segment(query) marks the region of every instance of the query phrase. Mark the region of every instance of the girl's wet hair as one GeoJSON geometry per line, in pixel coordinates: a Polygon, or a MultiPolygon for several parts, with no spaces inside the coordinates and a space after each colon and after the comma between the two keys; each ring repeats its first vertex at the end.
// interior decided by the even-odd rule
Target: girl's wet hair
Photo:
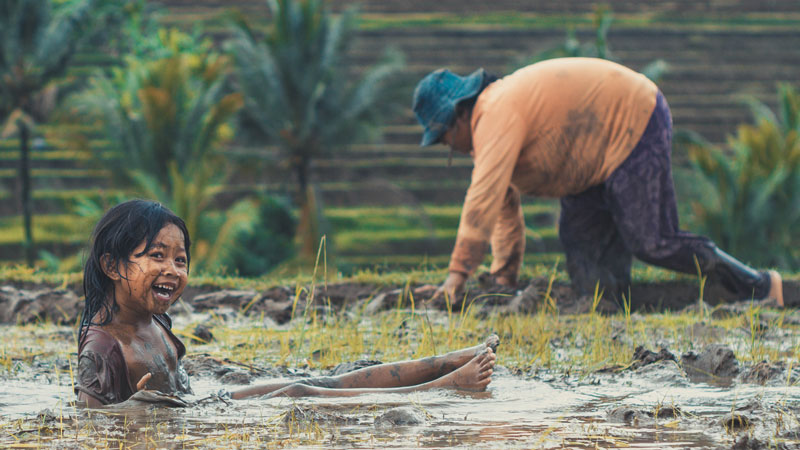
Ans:
{"type": "Polygon", "coordinates": [[[183,232],[187,266],[190,261],[190,237],[184,221],[167,208],[159,203],[145,200],[132,200],[120,204],[112,208],[99,220],[92,234],[91,244],[84,269],[83,287],[85,294],[85,305],[79,329],[79,346],[85,337],[88,327],[92,325],[102,326],[110,322],[117,307],[112,279],[107,276],[103,268],[120,273],[120,266],[130,263],[130,258],[138,245],[145,241],[145,247],[143,251],[132,256],[142,256],[150,249],[156,236],[166,225],[173,224],[183,232]],[[103,313],[99,322],[92,322],[101,310],[103,313]]]}

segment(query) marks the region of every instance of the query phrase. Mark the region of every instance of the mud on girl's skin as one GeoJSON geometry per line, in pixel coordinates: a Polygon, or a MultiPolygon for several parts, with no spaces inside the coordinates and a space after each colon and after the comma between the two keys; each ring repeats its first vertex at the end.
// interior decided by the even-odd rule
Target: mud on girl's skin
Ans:
{"type": "MultiPolygon", "coordinates": [[[[98,223],[93,233],[92,244],[84,272],[85,307],[79,331],[78,381],[75,389],[80,401],[93,408],[125,401],[138,391],[146,389],[172,394],[191,393],[188,376],[180,362],[186,351],[185,346],[171,331],[171,320],[165,312],[180,296],[187,284],[190,259],[190,238],[184,222],[167,208],[155,202],[136,200],[116,205],[98,223]]],[[[275,382],[249,387],[230,394],[235,399],[257,396],[349,396],[375,392],[398,393],[438,388],[484,390],[490,382],[496,358],[494,352],[500,340],[493,334],[481,345],[419,360],[377,365],[338,376],[292,382],[275,382]]]]}
{"type": "Polygon", "coordinates": [[[79,334],[79,371],[78,398],[93,406],[123,401],[139,390],[147,388],[165,392],[190,393],[188,376],[179,365],[186,348],[170,330],[171,322],[165,312],[180,296],[187,284],[190,258],[190,240],[184,221],[158,203],[136,200],[113,207],[98,223],[94,231],[92,247],[84,270],[84,286],[86,301],[79,334]]]}

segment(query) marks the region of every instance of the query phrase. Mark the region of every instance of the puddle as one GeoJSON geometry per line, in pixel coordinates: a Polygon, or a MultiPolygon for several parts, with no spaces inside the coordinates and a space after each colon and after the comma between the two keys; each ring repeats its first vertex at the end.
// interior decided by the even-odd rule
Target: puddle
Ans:
{"type": "MultiPolygon", "coordinates": [[[[723,416],[737,410],[755,423],[748,433],[757,436],[778,433],[776,420],[782,420],[787,428],[797,427],[794,410],[800,403],[800,386],[767,387],[739,384],[726,388],[701,383],[667,387],[655,377],[632,373],[594,376],[588,379],[542,379],[511,375],[501,367],[487,392],[469,395],[444,390],[409,394],[373,395],[336,399],[252,399],[226,404],[218,401],[184,409],[150,409],[109,413],[78,411],[69,403],[73,400],[68,373],[36,381],[6,379],[0,392],[0,412],[4,418],[0,446],[30,445],[34,443],[43,448],[76,448],[91,445],[99,437],[111,448],[229,448],[232,441],[239,448],[296,447],[328,449],[347,448],[620,448],[655,449],[682,448],[730,448],[738,434],[729,434],[719,420],[723,416]],[[377,418],[396,407],[412,412],[421,422],[410,426],[377,423],[377,418]],[[618,407],[639,413],[637,420],[623,421],[608,413],[618,407]],[[646,413],[674,406],[679,411],[675,417],[653,418],[646,413]]],[[[219,385],[214,379],[203,377],[194,380],[195,395],[189,400],[198,400],[217,391],[219,385]]],[[[800,442],[784,439],[781,448],[792,448],[800,442]]]]}
{"type": "MultiPolygon", "coordinates": [[[[600,371],[579,377],[570,365],[575,353],[591,352],[591,339],[555,333],[546,343],[561,371],[515,367],[498,367],[487,392],[472,394],[444,391],[339,398],[218,400],[201,402],[222,388],[236,389],[215,379],[213,365],[191,378],[195,395],[185,399],[201,404],[187,408],[149,408],[121,411],[81,410],[74,408],[71,369],[75,367],[74,330],[69,326],[46,325],[26,328],[0,324],[0,365],[0,422],[0,448],[77,448],[98,447],[139,449],[228,448],[298,448],[325,449],[382,448],[571,449],[622,448],[651,449],[800,449],[800,386],[796,382],[797,317],[787,315],[767,320],[768,332],[756,340],[742,328],[692,324],[690,336],[682,321],[666,331],[648,327],[644,333],[616,331],[615,319],[605,323],[612,340],[663,342],[675,352],[641,352],[640,365],[596,367],[600,371]],[[730,348],[740,354],[773,354],[766,363],[755,357],[741,366],[729,357],[730,348]],[[686,360],[701,364],[695,373],[686,373],[686,360]],[[710,343],[693,336],[719,334],[710,343]],[[676,350],[688,348],[699,353],[691,357],[676,350]]],[[[254,326],[250,317],[224,321],[225,330],[254,326]]],[[[178,328],[204,322],[197,317],[184,315],[175,319],[178,328]]],[[[269,367],[257,372],[294,376],[298,372],[269,367]]],[[[628,330],[636,330],[638,321],[645,325],[646,316],[629,317],[628,330]]],[[[578,329],[578,323],[563,320],[564,328],[578,329]]],[[[252,380],[253,384],[276,379],[264,376],[252,380]]],[[[232,348],[229,340],[221,348],[223,354],[232,348]]],[[[531,361],[530,355],[519,355],[516,360],[531,361]]],[[[425,327],[438,324],[435,316],[425,327]]],[[[500,353],[511,350],[501,346],[500,353]]]]}

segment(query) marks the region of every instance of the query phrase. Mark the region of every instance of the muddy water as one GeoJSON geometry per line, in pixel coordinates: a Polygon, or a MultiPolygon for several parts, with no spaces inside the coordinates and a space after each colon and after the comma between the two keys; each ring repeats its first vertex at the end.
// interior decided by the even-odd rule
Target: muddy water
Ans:
{"type": "MultiPolygon", "coordinates": [[[[223,402],[215,399],[187,408],[144,408],[102,412],[77,411],[70,403],[73,399],[69,372],[47,373],[24,367],[13,378],[4,380],[0,392],[0,447],[29,446],[48,448],[118,447],[147,448],[232,448],[295,447],[328,449],[345,448],[634,448],[645,449],[686,448],[730,448],[745,437],[763,443],[762,448],[798,448],[800,443],[791,431],[799,429],[796,414],[800,405],[800,386],[764,386],[728,383],[728,387],[688,381],[674,362],[661,362],[624,374],[600,374],[578,379],[555,374],[513,375],[500,366],[487,392],[474,394],[439,391],[401,395],[375,395],[338,399],[259,399],[223,402]],[[720,420],[733,412],[746,417],[751,426],[745,430],[727,430],[720,420]]],[[[192,380],[196,394],[188,400],[199,401],[219,389],[218,381],[202,377],[192,380]]]]}

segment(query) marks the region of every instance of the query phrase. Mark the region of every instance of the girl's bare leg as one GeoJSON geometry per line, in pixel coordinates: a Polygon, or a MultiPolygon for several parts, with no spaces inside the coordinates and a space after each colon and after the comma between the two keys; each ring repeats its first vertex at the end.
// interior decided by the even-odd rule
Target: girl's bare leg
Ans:
{"type": "Polygon", "coordinates": [[[412,386],[392,387],[356,388],[328,388],[296,383],[271,393],[269,397],[278,397],[282,396],[291,397],[323,396],[332,397],[346,397],[374,393],[406,393],[440,388],[479,391],[485,390],[486,386],[491,382],[491,377],[496,360],[496,356],[489,346],[485,350],[457,369],[435,380],[412,386]]]}
{"type": "Polygon", "coordinates": [[[492,334],[482,344],[442,355],[415,360],[383,364],[364,368],[334,377],[335,383],[331,386],[323,386],[341,389],[362,388],[379,388],[404,387],[417,385],[438,379],[470,362],[475,356],[483,352],[488,348],[496,349],[499,342],[497,335],[492,334]]]}
{"type": "MultiPolygon", "coordinates": [[[[420,385],[440,378],[466,365],[476,356],[484,352],[488,348],[494,351],[499,344],[499,338],[493,333],[482,344],[442,355],[415,360],[383,364],[364,368],[334,377],[323,377],[304,380],[301,383],[310,387],[318,387],[322,389],[363,389],[405,387],[420,385]]],[[[232,398],[238,399],[254,396],[260,396],[300,383],[296,382],[281,382],[249,387],[232,393],[232,398]]]]}
{"type": "Polygon", "coordinates": [[[241,389],[231,392],[231,398],[237,400],[249,397],[265,395],[297,383],[296,381],[292,381],[288,382],[282,382],[263,384],[253,386],[241,389]]]}

